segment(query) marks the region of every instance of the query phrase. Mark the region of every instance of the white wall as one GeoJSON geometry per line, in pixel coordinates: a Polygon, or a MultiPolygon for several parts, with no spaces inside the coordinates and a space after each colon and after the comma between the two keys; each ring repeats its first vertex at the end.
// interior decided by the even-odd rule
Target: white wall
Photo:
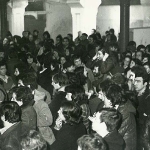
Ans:
{"type": "MultiPolygon", "coordinates": [[[[118,5],[114,6],[100,6],[99,9],[97,16],[97,30],[100,31],[101,34],[104,35],[106,30],[110,30],[108,29],[113,28],[115,29],[115,33],[117,36],[120,31],[120,6],[116,6],[118,5]]],[[[133,5],[135,6],[130,6],[130,28],[137,28],[146,27],[150,27],[150,5],[143,5],[145,6],[139,5],[133,5]]],[[[134,40],[142,41],[140,40],[144,37],[141,38],[140,34],[136,34],[136,39],[134,40]]],[[[134,35],[133,37],[135,37],[134,35]]]]}
{"type": "Polygon", "coordinates": [[[46,21],[46,26],[45,30],[49,31],[51,35],[51,36],[55,41],[56,36],[59,34],[61,34],[63,37],[67,35],[67,33],[72,33],[72,17],[70,8],[67,4],[63,3],[46,3],[46,8],[45,8],[47,12],[46,18],[47,22],[46,21]]]}

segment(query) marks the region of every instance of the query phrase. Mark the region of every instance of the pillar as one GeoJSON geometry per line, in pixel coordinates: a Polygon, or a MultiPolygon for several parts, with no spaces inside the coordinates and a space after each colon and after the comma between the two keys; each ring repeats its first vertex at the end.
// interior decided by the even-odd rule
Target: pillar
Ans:
{"type": "Polygon", "coordinates": [[[12,17],[10,24],[10,31],[11,31],[13,35],[17,35],[22,36],[22,32],[24,31],[24,19],[25,9],[28,4],[28,0],[23,0],[17,1],[19,0],[15,0],[13,1],[8,5],[12,8],[12,12],[11,19],[12,17]]]}
{"type": "Polygon", "coordinates": [[[119,36],[120,40],[120,48],[121,52],[125,52],[126,50],[127,45],[129,41],[129,28],[130,12],[130,0],[120,0],[120,38],[119,36]]]}
{"type": "Polygon", "coordinates": [[[0,39],[3,39],[6,35],[8,29],[7,20],[7,4],[8,0],[0,0],[0,39]]]}
{"type": "Polygon", "coordinates": [[[78,35],[78,31],[84,32],[88,34],[89,35],[91,34],[91,30],[94,29],[96,29],[96,24],[98,8],[101,3],[101,0],[77,0],[71,1],[73,0],[68,0],[67,2],[71,9],[72,18],[73,30],[73,36],[75,39],[78,35]]]}

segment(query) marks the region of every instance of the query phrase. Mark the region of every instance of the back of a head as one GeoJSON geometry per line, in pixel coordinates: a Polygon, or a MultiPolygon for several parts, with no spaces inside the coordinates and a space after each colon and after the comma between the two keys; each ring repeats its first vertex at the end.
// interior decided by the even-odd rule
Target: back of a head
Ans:
{"type": "Polygon", "coordinates": [[[78,139],[77,144],[78,142],[78,146],[82,149],[80,150],[105,150],[107,149],[106,146],[105,142],[101,136],[96,133],[92,133],[94,134],[84,135],[78,139]]]}
{"type": "Polygon", "coordinates": [[[3,115],[5,116],[5,120],[9,122],[10,123],[15,123],[20,121],[21,119],[21,110],[19,106],[16,102],[12,101],[4,101],[6,102],[2,102],[1,105],[0,116],[4,116],[3,115]]]}
{"type": "Polygon", "coordinates": [[[107,98],[111,101],[113,107],[115,107],[115,105],[119,105],[124,104],[127,100],[126,96],[125,95],[124,91],[119,85],[115,84],[111,84],[105,91],[102,90],[105,94],[107,98]]]}
{"type": "Polygon", "coordinates": [[[67,75],[65,73],[61,72],[58,72],[60,73],[56,73],[53,77],[53,81],[56,83],[59,83],[60,86],[64,86],[68,84],[69,81],[67,75]]]}
{"type": "Polygon", "coordinates": [[[34,130],[30,130],[28,134],[26,136],[25,134],[21,141],[21,145],[23,150],[47,150],[47,144],[45,140],[44,140],[39,132],[34,130]]]}
{"type": "Polygon", "coordinates": [[[122,117],[118,110],[117,110],[113,108],[104,108],[99,111],[101,114],[100,118],[101,122],[105,122],[106,126],[107,126],[107,130],[110,132],[115,131],[113,130],[118,130],[122,122],[122,117]]]}
{"type": "Polygon", "coordinates": [[[68,102],[64,102],[61,106],[62,110],[62,112],[66,120],[66,122],[70,124],[71,125],[79,124],[81,122],[82,116],[81,117],[82,113],[82,108],[81,110],[80,106],[73,102],[69,101],[68,102]]]}

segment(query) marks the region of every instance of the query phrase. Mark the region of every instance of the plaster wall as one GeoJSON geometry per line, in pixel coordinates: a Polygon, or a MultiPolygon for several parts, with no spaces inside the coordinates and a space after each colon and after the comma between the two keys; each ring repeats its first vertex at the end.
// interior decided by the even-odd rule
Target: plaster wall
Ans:
{"type": "MultiPolygon", "coordinates": [[[[113,28],[115,29],[115,33],[117,36],[120,31],[120,6],[116,5],[114,6],[99,6],[99,10],[97,16],[97,29],[103,36],[105,33],[105,31],[110,30],[108,29],[113,28]]],[[[143,5],[145,6],[139,5],[130,6],[130,27],[131,29],[145,27],[150,27],[150,5],[143,5]]],[[[136,31],[136,36],[138,36],[138,41],[140,41],[140,34],[138,35],[136,31]]],[[[133,37],[135,37],[134,35],[133,37]]],[[[141,30],[140,31],[141,33],[141,30]]],[[[136,38],[137,40],[137,37],[136,38]]]]}
{"type": "Polygon", "coordinates": [[[46,30],[50,32],[52,38],[55,40],[56,36],[59,34],[60,34],[64,37],[67,36],[67,33],[72,33],[72,17],[70,8],[67,4],[63,3],[56,3],[50,2],[52,3],[46,3],[45,8],[47,13],[46,16],[46,25],[45,32],[46,30]]]}

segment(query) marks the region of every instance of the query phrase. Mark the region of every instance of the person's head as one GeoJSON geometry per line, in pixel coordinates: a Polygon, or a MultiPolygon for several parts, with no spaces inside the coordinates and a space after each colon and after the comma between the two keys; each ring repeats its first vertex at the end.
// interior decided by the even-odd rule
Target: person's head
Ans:
{"type": "Polygon", "coordinates": [[[80,83],[82,86],[86,84],[87,75],[87,71],[85,67],[81,66],[79,67],[77,67],[74,72],[75,72],[75,73],[77,77],[80,81],[80,83]]]}
{"type": "Polygon", "coordinates": [[[113,84],[113,83],[109,85],[107,85],[103,83],[100,86],[102,90],[98,92],[99,96],[98,97],[103,101],[104,101],[105,108],[106,107],[116,107],[118,104],[118,106],[124,104],[127,100],[127,98],[126,98],[124,90],[118,85],[117,84],[113,84]]]}
{"type": "Polygon", "coordinates": [[[70,32],[69,34],[67,34],[68,39],[71,41],[73,40],[73,36],[70,32]]]}
{"type": "Polygon", "coordinates": [[[24,86],[28,87],[33,91],[38,88],[37,79],[35,75],[33,74],[35,73],[25,73],[18,76],[18,86],[24,86]]]}
{"type": "Polygon", "coordinates": [[[74,62],[66,61],[63,66],[64,70],[65,68],[67,72],[74,72],[75,68],[73,63],[74,62]]]}
{"type": "Polygon", "coordinates": [[[150,55],[146,54],[144,54],[143,57],[142,63],[150,62],[150,57],[149,59],[150,55]]]}
{"type": "Polygon", "coordinates": [[[33,40],[33,35],[31,34],[29,34],[29,41],[32,42],[33,40]]]}
{"type": "Polygon", "coordinates": [[[46,40],[51,38],[50,33],[47,31],[46,30],[43,34],[43,39],[46,40]]]}
{"type": "Polygon", "coordinates": [[[67,61],[66,60],[65,56],[61,56],[60,59],[60,64],[63,65],[65,65],[63,64],[67,61]]]}
{"type": "Polygon", "coordinates": [[[150,74],[150,63],[148,62],[147,62],[143,64],[144,68],[145,68],[147,73],[150,74]]]}
{"type": "Polygon", "coordinates": [[[5,76],[7,71],[6,66],[6,65],[5,61],[1,61],[0,64],[0,74],[1,76],[5,76]]]}
{"type": "Polygon", "coordinates": [[[31,89],[29,87],[23,86],[18,86],[20,87],[16,87],[12,89],[12,97],[11,101],[13,101],[17,102],[19,106],[26,106],[30,103],[33,102],[34,96],[32,93],[31,89]]]}
{"type": "Polygon", "coordinates": [[[137,58],[133,58],[130,63],[130,68],[134,68],[132,67],[139,65],[137,66],[142,66],[142,62],[138,59],[137,58]]]}
{"type": "Polygon", "coordinates": [[[38,30],[34,30],[33,32],[33,36],[36,37],[38,37],[39,33],[39,31],[38,30]]]}
{"type": "Polygon", "coordinates": [[[113,131],[118,129],[121,123],[122,119],[122,117],[120,113],[116,109],[112,108],[104,108],[98,111],[98,112],[94,114],[94,116],[89,118],[92,122],[92,129],[97,132],[97,133],[103,137],[104,137],[109,133],[113,131]]]}
{"type": "Polygon", "coordinates": [[[52,84],[55,89],[58,90],[59,88],[67,85],[69,81],[68,82],[68,78],[66,74],[62,72],[58,72],[60,73],[56,73],[52,78],[52,84]]]}
{"type": "Polygon", "coordinates": [[[15,70],[14,75],[17,76],[21,74],[27,73],[27,69],[28,71],[27,66],[25,63],[19,63],[15,65],[14,68],[15,70]]]}
{"type": "Polygon", "coordinates": [[[29,53],[25,56],[27,57],[27,62],[28,64],[32,64],[34,61],[35,63],[33,55],[29,53]]]}
{"type": "Polygon", "coordinates": [[[136,47],[136,42],[134,41],[129,41],[128,46],[132,46],[136,47]]]}
{"type": "Polygon", "coordinates": [[[135,91],[139,93],[140,92],[146,89],[146,88],[148,84],[148,74],[143,66],[134,66],[131,70],[131,71],[134,76],[134,81],[133,79],[135,91]]]}
{"type": "Polygon", "coordinates": [[[123,63],[123,64],[125,67],[129,67],[130,66],[131,58],[130,56],[125,56],[123,63]]]}
{"type": "Polygon", "coordinates": [[[44,140],[42,136],[39,132],[34,130],[30,130],[27,135],[26,133],[22,138],[21,141],[21,145],[23,150],[47,150],[47,144],[45,140],[44,140]]]}
{"type": "Polygon", "coordinates": [[[2,102],[1,105],[0,113],[1,119],[3,123],[3,126],[6,127],[7,127],[8,124],[11,124],[16,123],[20,121],[21,121],[21,110],[19,106],[16,102],[10,101],[4,101],[6,102],[2,102]]]}
{"type": "Polygon", "coordinates": [[[81,101],[86,100],[85,92],[84,88],[80,85],[74,84],[70,85],[69,85],[65,87],[66,97],[67,100],[70,101],[74,101],[76,103],[81,103],[81,101]]]}
{"type": "Polygon", "coordinates": [[[82,111],[81,107],[73,102],[69,101],[68,102],[64,102],[61,106],[58,112],[58,114],[61,120],[65,122],[70,124],[71,125],[79,124],[81,122],[82,116],[81,118],[82,112],[82,111]]]}
{"type": "Polygon", "coordinates": [[[63,40],[63,44],[65,47],[69,46],[69,38],[68,37],[64,37],[63,40]]]}
{"type": "Polygon", "coordinates": [[[138,51],[137,50],[136,55],[135,57],[141,61],[143,60],[143,52],[142,51],[138,51]]]}
{"type": "Polygon", "coordinates": [[[88,38],[89,44],[94,44],[96,39],[95,40],[95,36],[94,35],[90,35],[88,38]]]}
{"type": "Polygon", "coordinates": [[[74,57],[74,63],[75,67],[80,67],[82,64],[81,58],[79,56],[75,56],[77,57],[74,57]]]}
{"type": "Polygon", "coordinates": [[[98,134],[96,133],[91,133],[93,134],[85,135],[84,135],[77,140],[78,148],[78,150],[107,150],[107,147],[105,142],[102,137],[98,134]]]}
{"type": "Polygon", "coordinates": [[[142,51],[144,54],[145,52],[146,47],[143,45],[138,45],[137,50],[138,51],[142,51]]]}
{"type": "Polygon", "coordinates": [[[146,46],[146,48],[145,52],[148,54],[150,54],[150,44],[146,46]]]}
{"type": "Polygon", "coordinates": [[[96,29],[92,29],[91,32],[91,34],[96,34],[96,29]]]}
{"type": "Polygon", "coordinates": [[[63,36],[59,35],[56,37],[56,44],[58,44],[62,43],[63,38],[61,37],[63,36]]]}
{"type": "Polygon", "coordinates": [[[109,31],[110,34],[114,35],[115,32],[113,28],[112,27],[109,31]]]}
{"type": "Polygon", "coordinates": [[[105,49],[99,49],[97,52],[97,58],[98,60],[102,60],[105,54],[105,49]]]}
{"type": "Polygon", "coordinates": [[[86,40],[88,36],[86,33],[82,33],[82,40],[86,40]]]}

